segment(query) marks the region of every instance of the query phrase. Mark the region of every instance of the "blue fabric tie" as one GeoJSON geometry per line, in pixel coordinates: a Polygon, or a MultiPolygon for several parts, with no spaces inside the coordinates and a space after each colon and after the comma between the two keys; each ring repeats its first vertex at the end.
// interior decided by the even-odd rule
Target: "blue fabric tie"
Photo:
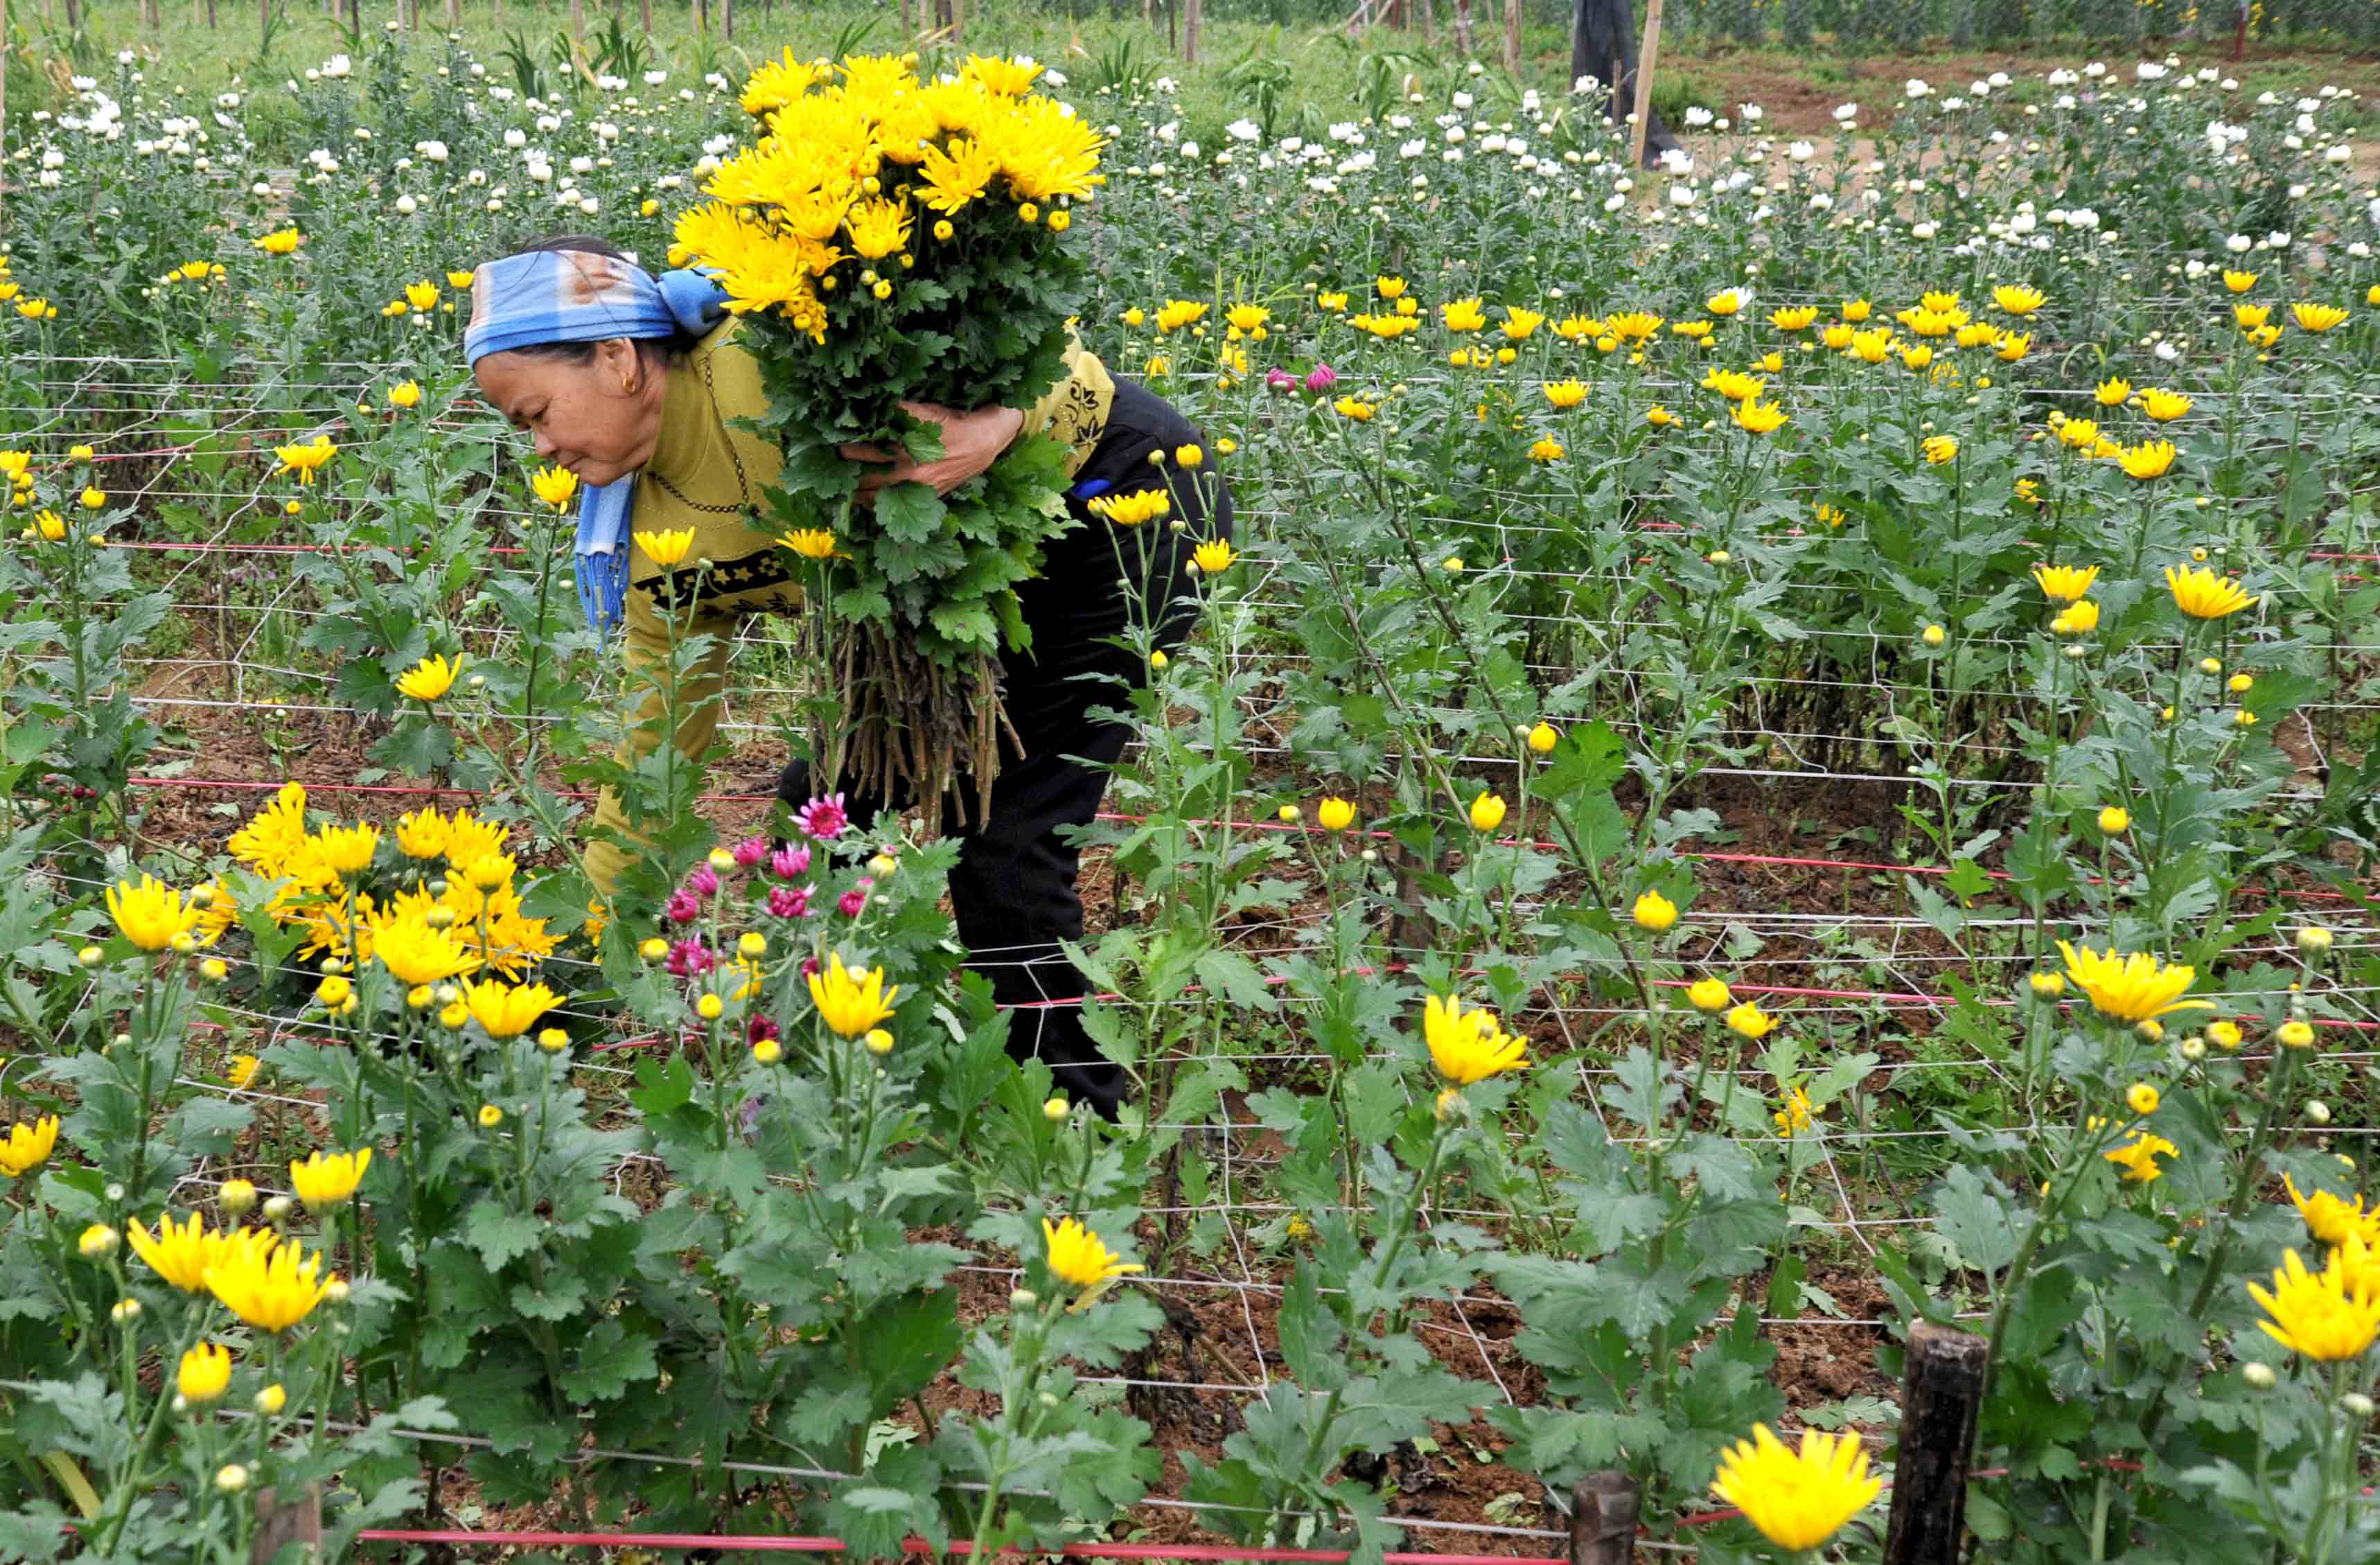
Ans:
{"type": "MultiPolygon", "coordinates": [[[[650,340],[706,332],[724,315],[725,292],[706,272],[675,269],[656,279],[633,263],[589,251],[540,250],[507,256],[475,268],[471,318],[464,341],[467,360],[474,365],[488,355],[528,346],[613,339],[650,340]]],[[[600,637],[624,621],[629,535],[637,474],[631,473],[607,485],[582,488],[574,545],[576,578],[583,613],[600,637]]]]}

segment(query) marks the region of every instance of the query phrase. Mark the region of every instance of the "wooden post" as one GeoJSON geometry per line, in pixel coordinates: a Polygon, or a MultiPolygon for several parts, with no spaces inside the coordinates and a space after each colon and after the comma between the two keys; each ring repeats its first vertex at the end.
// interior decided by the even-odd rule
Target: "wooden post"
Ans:
{"type": "Polygon", "coordinates": [[[310,1484],[291,1504],[280,1505],[275,1487],[260,1488],[255,1498],[257,1524],[250,1558],[253,1565],[268,1565],[285,1545],[296,1543],[308,1547],[310,1558],[319,1558],[322,1544],[320,1486],[310,1484]]]}
{"type": "Polygon", "coordinates": [[[724,42],[732,43],[735,34],[734,0],[721,0],[722,36],[724,42]]]}
{"type": "Polygon", "coordinates": [[[1570,1565],[1631,1565],[1634,1558],[1640,1498],[1634,1480],[1622,1470],[1603,1470],[1586,1474],[1573,1488],[1570,1565]]]}
{"type": "Polygon", "coordinates": [[[1472,0],[1454,0],[1454,27],[1457,55],[1468,58],[1472,51],[1471,9],[1472,0]]]}
{"type": "Polygon", "coordinates": [[[1523,37],[1523,12],[1522,0],[1504,0],[1504,60],[1507,70],[1518,80],[1522,67],[1523,37]]]}
{"type": "Polygon", "coordinates": [[[1631,167],[1642,167],[1651,116],[1650,102],[1657,59],[1664,0],[1647,0],[1645,29],[1638,61],[1633,109],[1634,119],[1631,136],[1631,167]]]}
{"type": "Polygon", "coordinates": [[[1908,1343],[1898,1451],[1884,1556],[1885,1565],[1959,1565],[1963,1531],[1963,1512],[1969,1457],[1975,1438],[1988,1358],[1988,1344],[1984,1338],[1921,1321],[1912,1328],[1908,1343]]]}
{"type": "Polygon", "coordinates": [[[1184,39],[1183,60],[1185,65],[1195,65],[1197,59],[1202,30],[1203,11],[1203,0],[1184,0],[1184,39]]]}

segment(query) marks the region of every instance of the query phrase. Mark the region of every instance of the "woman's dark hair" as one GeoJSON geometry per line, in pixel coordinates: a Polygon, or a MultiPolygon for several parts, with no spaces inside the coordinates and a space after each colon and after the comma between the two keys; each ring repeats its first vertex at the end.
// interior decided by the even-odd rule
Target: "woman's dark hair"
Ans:
{"type": "MultiPolygon", "coordinates": [[[[506,256],[547,252],[594,254],[631,265],[639,264],[612,242],[590,235],[560,234],[546,236],[519,244],[506,256]]],[[[683,363],[699,341],[700,335],[682,330],[669,338],[636,339],[635,346],[642,362],[672,368],[683,363]]],[[[533,345],[512,350],[528,357],[563,361],[581,366],[593,363],[598,344],[589,340],[533,345]]]]}

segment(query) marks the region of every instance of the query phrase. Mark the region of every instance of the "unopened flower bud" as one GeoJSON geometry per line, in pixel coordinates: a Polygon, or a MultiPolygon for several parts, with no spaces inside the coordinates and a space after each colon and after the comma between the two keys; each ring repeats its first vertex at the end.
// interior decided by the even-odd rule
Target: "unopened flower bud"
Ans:
{"type": "Polygon", "coordinates": [[[2270,1389],[2277,1384],[2277,1377],[2271,1365],[2261,1363],[2250,1363],[2242,1367],[2241,1376],[2244,1382],[2252,1389],[2259,1390],[2270,1389]]]}
{"type": "Polygon", "coordinates": [[[1054,1096],[1044,1101],[1043,1111],[1046,1119],[1053,1122],[1062,1122],[1067,1119],[1071,1112],[1071,1105],[1064,1096],[1054,1096]]]}
{"type": "Polygon", "coordinates": [[[2349,1392],[2338,1399],[2341,1410],[2359,1419],[2367,1420],[2374,1416],[2374,1403],[2372,1398],[2361,1392],[2349,1392]]]}
{"type": "Polygon", "coordinates": [[[237,1219],[255,1207],[258,1198],[258,1191],[253,1183],[244,1179],[235,1178],[225,1182],[218,1191],[217,1199],[219,1207],[226,1218],[237,1219]]]}
{"type": "Polygon", "coordinates": [[[2301,953],[2311,956],[2320,955],[2330,952],[2334,942],[2333,931],[2322,927],[2310,925],[2300,928],[2296,936],[2296,944],[2301,953]]]}
{"type": "Polygon", "coordinates": [[[1027,1289],[1018,1289],[1012,1292],[1009,1300],[1011,1308],[1016,1310],[1029,1310],[1038,1305],[1038,1294],[1027,1289]]]}
{"type": "Polygon", "coordinates": [[[2317,1125],[2325,1125],[2331,1122],[2332,1114],[2326,1103],[2320,1099],[2310,1099],[2303,1106],[2303,1115],[2309,1122],[2317,1125]]]}
{"type": "Polygon", "coordinates": [[[92,1224],[83,1231],[79,1241],[79,1249],[82,1256],[94,1259],[103,1258],[114,1253],[119,1245],[120,1236],[115,1230],[105,1224],[92,1224]]]}
{"type": "Polygon", "coordinates": [[[286,1220],[294,1208],[293,1199],[286,1195],[275,1195],[266,1200],[261,1209],[262,1215],[269,1223],[278,1224],[286,1220]]]}
{"type": "Polygon", "coordinates": [[[249,1483],[249,1472],[244,1465],[237,1463],[229,1463],[219,1469],[214,1480],[216,1488],[225,1494],[236,1494],[244,1490],[249,1483]]]}
{"type": "Polygon", "coordinates": [[[286,1404],[286,1392],[283,1386],[276,1383],[266,1387],[257,1392],[253,1400],[253,1406],[258,1413],[266,1416],[277,1415],[286,1404]]]}

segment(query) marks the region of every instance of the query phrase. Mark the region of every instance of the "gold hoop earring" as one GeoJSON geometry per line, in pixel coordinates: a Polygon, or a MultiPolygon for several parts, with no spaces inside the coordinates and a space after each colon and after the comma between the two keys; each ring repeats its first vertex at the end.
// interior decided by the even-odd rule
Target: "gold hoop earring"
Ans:
{"type": "Polygon", "coordinates": [[[637,389],[637,385],[630,378],[624,376],[621,382],[624,394],[632,394],[637,389]]]}

